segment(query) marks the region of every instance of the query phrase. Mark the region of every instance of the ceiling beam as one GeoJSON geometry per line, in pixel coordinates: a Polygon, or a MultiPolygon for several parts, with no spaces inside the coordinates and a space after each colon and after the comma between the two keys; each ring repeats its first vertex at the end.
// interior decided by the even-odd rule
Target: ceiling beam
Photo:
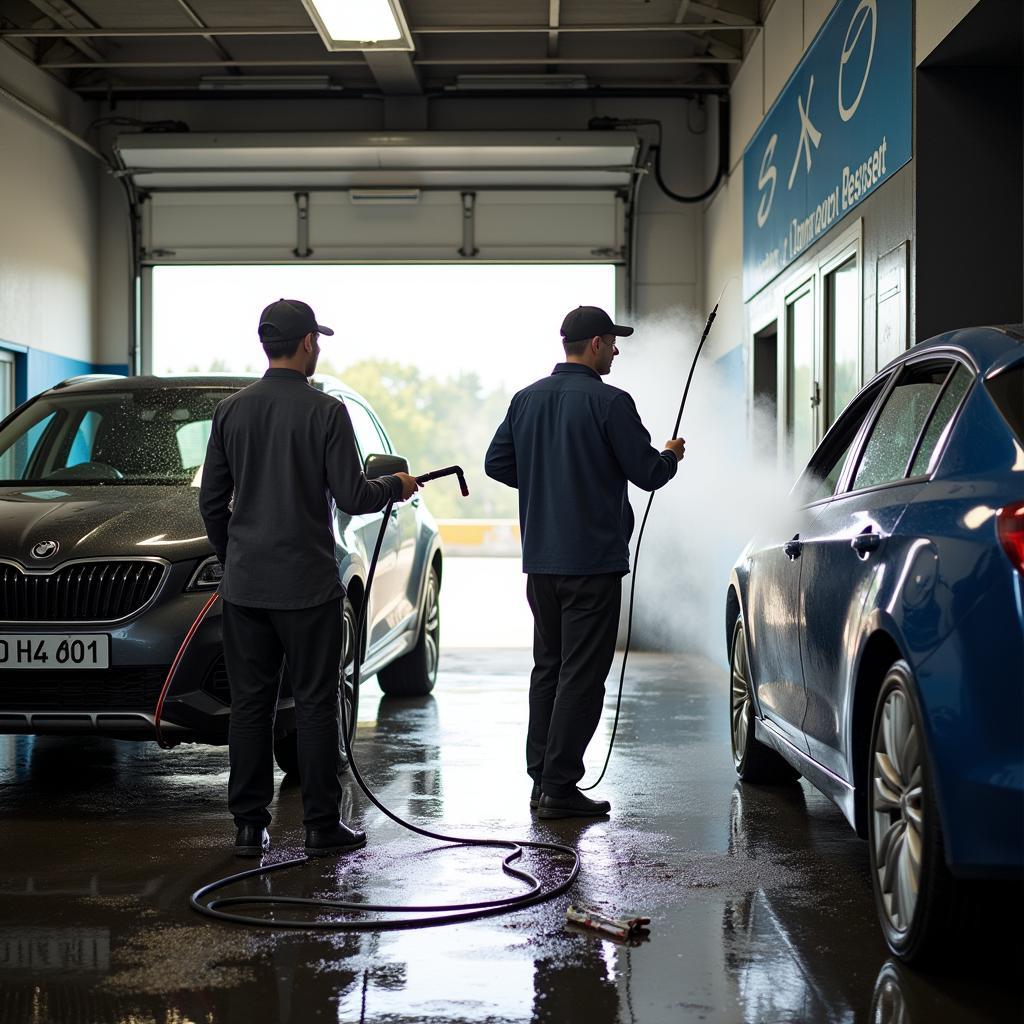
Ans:
{"type": "Polygon", "coordinates": [[[139,28],[53,29],[0,29],[0,37],[17,38],[165,38],[223,36],[317,36],[316,29],[301,27],[287,27],[215,28],[206,25],[203,29],[189,27],[139,28]]]}
{"type": "MultiPolygon", "coordinates": [[[[67,4],[50,2],[52,0],[29,0],[29,3],[62,29],[67,30],[78,28],[68,15],[72,14],[85,21],[92,21],[75,8],[69,8],[67,4]]],[[[68,37],[69,44],[93,61],[100,61],[104,60],[104,55],[89,43],[73,37],[68,37]]]]}
{"type": "Polygon", "coordinates": [[[756,27],[755,23],[750,19],[726,9],[721,8],[716,4],[703,3],[696,0],[690,0],[687,6],[688,12],[709,18],[713,22],[723,26],[746,28],[756,27]]]}
{"type": "MultiPolygon", "coordinates": [[[[720,40],[720,38],[708,39],[707,35],[694,32],[691,35],[697,45],[703,47],[702,52],[715,56],[738,57],[743,57],[742,49],[720,40]]],[[[679,4],[674,21],[678,25],[684,24],[692,0],[679,0],[679,4]]]]}
{"type": "MultiPolygon", "coordinates": [[[[181,10],[197,28],[206,29],[207,27],[203,21],[190,5],[187,0],[176,0],[177,5],[181,10]]],[[[223,60],[231,60],[231,55],[213,35],[204,32],[202,36],[214,49],[223,60]]]]}
{"type": "MultiPolygon", "coordinates": [[[[169,61],[113,61],[91,62],[59,61],[40,64],[43,69],[154,69],[248,67],[345,67],[366,66],[363,60],[344,60],[333,56],[322,59],[265,59],[214,61],[193,60],[169,61]]],[[[636,65],[739,64],[740,58],[698,56],[674,57],[649,57],[629,58],[596,56],[584,58],[558,58],[558,64],[575,65],[636,65]]],[[[551,58],[467,58],[415,59],[411,62],[418,66],[519,66],[550,65],[551,58]]]]}
{"type": "MultiPolygon", "coordinates": [[[[61,39],[114,38],[167,38],[221,36],[225,37],[264,36],[317,36],[317,31],[311,28],[266,26],[241,28],[206,26],[202,29],[189,27],[137,28],[92,28],[30,29],[16,28],[0,29],[0,38],[48,38],[61,39]]],[[[562,25],[557,26],[557,35],[570,34],[670,33],[733,32],[744,29],[757,29],[762,27],[759,22],[745,20],[743,24],[707,24],[703,23],[562,25]]],[[[409,30],[415,35],[552,34],[552,25],[533,25],[515,26],[451,25],[414,27],[409,30]]]]}
{"type": "Polygon", "coordinates": [[[380,90],[384,95],[395,96],[407,96],[421,94],[423,90],[421,81],[410,53],[406,51],[369,50],[361,52],[380,90]]]}
{"type": "Polygon", "coordinates": [[[549,57],[557,56],[558,52],[559,38],[558,32],[560,20],[560,0],[549,0],[549,12],[548,25],[551,30],[547,35],[547,52],[549,57]]]}
{"type": "MultiPolygon", "coordinates": [[[[569,65],[694,64],[723,64],[740,63],[739,58],[721,58],[702,56],[635,57],[630,58],[593,56],[589,57],[567,58],[557,57],[557,63],[561,65],[569,65]]],[[[417,65],[424,66],[440,65],[491,66],[548,65],[552,62],[550,58],[514,58],[453,58],[416,60],[417,65]]]]}
{"type": "MultiPolygon", "coordinates": [[[[426,94],[429,99],[460,99],[469,96],[517,95],[532,99],[555,97],[560,98],[575,98],[598,95],[603,97],[644,96],[677,96],[688,97],[695,93],[728,93],[729,85],[718,82],[683,82],[671,80],[618,82],[613,85],[597,85],[574,91],[554,89],[547,91],[533,89],[475,92],[471,90],[431,90],[426,94]]],[[[206,99],[223,98],[225,94],[198,89],[195,84],[184,84],[180,82],[129,82],[116,80],[111,82],[93,83],[84,82],[74,87],[74,91],[83,95],[123,94],[153,96],[164,95],[206,99]]],[[[365,94],[359,87],[335,86],[336,91],[330,94],[335,100],[362,99],[365,94]]],[[[275,94],[271,82],[264,91],[250,89],[229,94],[235,97],[262,99],[275,94]]],[[[311,86],[308,95],[329,95],[327,90],[311,86]]]]}

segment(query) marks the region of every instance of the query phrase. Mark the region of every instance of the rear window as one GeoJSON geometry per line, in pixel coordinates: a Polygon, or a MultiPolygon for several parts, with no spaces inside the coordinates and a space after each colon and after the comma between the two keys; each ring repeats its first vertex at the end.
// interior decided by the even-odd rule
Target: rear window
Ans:
{"type": "Polygon", "coordinates": [[[953,416],[973,383],[973,374],[962,365],[958,364],[952,376],[948,381],[933,411],[921,441],[910,472],[911,477],[928,473],[933,467],[933,458],[942,447],[942,443],[953,416]]]}
{"type": "Polygon", "coordinates": [[[1024,363],[1010,368],[991,380],[986,381],[986,386],[994,402],[1019,441],[1024,442],[1024,363]]]}
{"type": "Polygon", "coordinates": [[[851,489],[858,490],[900,480],[904,477],[911,454],[948,377],[951,366],[947,361],[910,367],[904,372],[887,398],[866,445],[851,489]]]}

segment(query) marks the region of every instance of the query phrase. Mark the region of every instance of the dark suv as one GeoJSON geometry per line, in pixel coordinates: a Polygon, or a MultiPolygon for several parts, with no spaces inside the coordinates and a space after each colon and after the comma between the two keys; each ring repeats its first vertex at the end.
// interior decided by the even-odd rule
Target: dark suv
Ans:
{"type": "MultiPolygon", "coordinates": [[[[28,401],[0,424],[0,733],[60,734],[87,733],[142,740],[154,739],[154,705],[187,631],[220,580],[221,568],[208,542],[198,508],[198,488],[215,405],[254,379],[238,377],[86,377],[70,379],[28,401]]],[[[385,694],[419,695],[431,691],[437,674],[442,553],[436,524],[419,495],[392,511],[366,616],[363,677],[375,674],[385,694]]],[[[164,706],[162,732],[170,741],[226,742],[230,700],[222,652],[219,604],[215,604],[186,652],[164,706]]],[[[369,560],[383,513],[353,516],[334,511],[338,575],[345,589],[345,638],[340,679],[353,658],[369,560]]],[[[362,457],[394,453],[386,433],[367,402],[333,378],[319,376],[313,384],[347,405],[362,457]]],[[[275,752],[284,771],[295,770],[294,711],[285,669],[278,707],[275,752]]]]}

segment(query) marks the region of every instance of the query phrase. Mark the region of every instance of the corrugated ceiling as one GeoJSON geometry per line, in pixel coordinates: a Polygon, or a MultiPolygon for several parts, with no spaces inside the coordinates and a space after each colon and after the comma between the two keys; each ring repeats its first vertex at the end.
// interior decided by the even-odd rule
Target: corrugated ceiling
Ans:
{"type": "Polygon", "coordinates": [[[116,94],[160,95],[255,86],[268,92],[297,90],[390,94],[480,88],[480,81],[467,85],[463,76],[496,75],[511,80],[492,92],[516,93],[536,86],[536,75],[575,75],[575,80],[545,83],[552,92],[567,86],[588,91],[716,90],[724,86],[757,28],[758,0],[502,0],[401,0],[416,48],[411,54],[328,53],[300,0],[20,0],[4,0],[0,37],[83,95],[116,94]]]}

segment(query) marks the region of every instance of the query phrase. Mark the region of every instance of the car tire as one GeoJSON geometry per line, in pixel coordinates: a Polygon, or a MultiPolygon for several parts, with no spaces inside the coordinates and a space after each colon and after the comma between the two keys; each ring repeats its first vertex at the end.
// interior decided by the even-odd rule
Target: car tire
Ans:
{"type": "MultiPolygon", "coordinates": [[[[347,596],[343,600],[343,624],[342,657],[339,669],[339,679],[343,681],[346,703],[345,707],[348,726],[348,741],[351,742],[355,729],[356,712],[352,674],[357,624],[357,617],[353,606],[347,596]]],[[[299,772],[296,730],[291,730],[274,738],[274,758],[279,768],[287,775],[298,776],[299,772]]],[[[348,767],[348,758],[346,752],[346,745],[344,737],[341,742],[341,757],[343,769],[348,767]]],[[[342,689],[339,685],[339,698],[342,689]]],[[[341,711],[339,699],[339,716],[341,711]]]]}
{"type": "Polygon", "coordinates": [[[920,964],[937,958],[946,946],[963,908],[963,886],[954,879],[946,865],[938,805],[917,701],[913,673],[906,661],[898,661],[889,668],[877,697],[868,754],[868,811],[869,855],[876,910],[889,949],[904,962],[920,964]]]}
{"type": "Polygon", "coordinates": [[[427,695],[433,690],[438,673],[440,628],[439,581],[436,569],[431,568],[428,573],[424,606],[419,636],[415,647],[409,652],[378,672],[378,682],[382,691],[389,696],[405,697],[427,695]]]}
{"type": "Polygon", "coordinates": [[[730,734],[734,767],[738,776],[743,782],[755,784],[778,784],[793,783],[801,774],[773,749],[756,739],[754,724],[754,710],[743,618],[738,616],[734,625],[730,647],[730,734]]]}

